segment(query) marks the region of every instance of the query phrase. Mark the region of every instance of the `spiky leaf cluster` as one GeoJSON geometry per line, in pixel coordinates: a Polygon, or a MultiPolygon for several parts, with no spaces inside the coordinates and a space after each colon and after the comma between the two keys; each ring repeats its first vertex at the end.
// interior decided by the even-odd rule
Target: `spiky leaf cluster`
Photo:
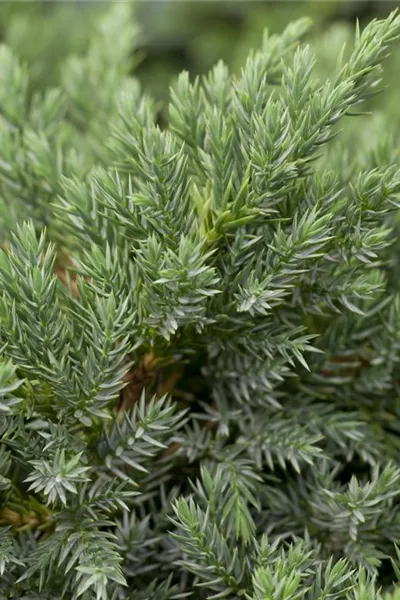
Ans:
{"type": "Polygon", "coordinates": [[[400,346],[400,306],[397,241],[400,171],[396,153],[384,131],[376,131],[376,151],[361,146],[344,170],[339,139],[351,116],[377,91],[388,46],[400,35],[400,17],[395,13],[356,32],[353,48],[327,80],[320,75],[312,49],[301,42],[309,21],[292,22],[281,35],[267,36],[235,77],[221,62],[206,76],[194,81],[184,72],[171,89],[168,127],[160,128],[154,106],[128,77],[132,30],[120,5],[101,24],[85,58],[67,61],[61,88],[29,100],[29,73],[5,47],[1,52],[0,133],[2,137],[0,169],[2,208],[14,230],[5,240],[0,256],[0,497],[0,597],[7,599],[157,600],[223,598],[234,600],[398,600],[400,516],[399,378],[400,346]],[[76,145],[83,160],[69,158],[76,145]]]}

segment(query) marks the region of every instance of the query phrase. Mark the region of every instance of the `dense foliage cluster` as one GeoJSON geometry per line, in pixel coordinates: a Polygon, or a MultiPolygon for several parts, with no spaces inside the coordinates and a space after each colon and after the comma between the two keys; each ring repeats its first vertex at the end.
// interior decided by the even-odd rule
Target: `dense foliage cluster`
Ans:
{"type": "Polygon", "coordinates": [[[247,600],[399,600],[400,539],[400,314],[398,210],[400,203],[400,173],[396,140],[384,121],[358,115],[379,86],[388,45],[400,35],[400,18],[396,13],[356,31],[354,43],[325,78],[311,48],[301,42],[310,24],[304,19],[292,23],[279,35],[265,35],[260,49],[251,53],[241,72],[233,76],[221,61],[208,75],[194,81],[184,72],[171,88],[167,127],[158,126],[159,108],[130,76],[132,52],[140,37],[123,2],[99,20],[85,54],[64,60],[58,87],[32,91],[28,70],[6,45],[0,48],[0,215],[2,220],[0,266],[0,496],[0,598],[6,600],[171,600],[175,598],[247,600]]]}

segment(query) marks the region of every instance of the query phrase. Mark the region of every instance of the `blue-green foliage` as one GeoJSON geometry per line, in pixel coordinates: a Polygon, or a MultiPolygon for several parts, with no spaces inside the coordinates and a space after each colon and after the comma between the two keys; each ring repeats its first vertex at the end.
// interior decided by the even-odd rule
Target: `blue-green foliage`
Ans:
{"type": "Polygon", "coordinates": [[[309,24],[305,18],[288,26],[281,35],[265,35],[260,50],[251,53],[240,74],[233,76],[221,61],[207,76],[194,81],[184,72],[171,89],[168,127],[157,125],[157,108],[129,76],[129,59],[137,37],[128,4],[118,4],[100,22],[85,56],[67,60],[59,88],[31,97],[28,71],[6,46],[0,50],[0,198],[3,223],[0,262],[0,548],[0,599],[169,600],[176,598],[250,600],[398,600],[400,517],[399,370],[400,356],[400,307],[397,242],[400,170],[390,126],[369,129],[376,136],[344,160],[340,140],[357,130],[362,140],[366,119],[348,130],[349,117],[376,92],[388,46],[400,35],[400,17],[395,13],[356,32],[354,46],[326,81],[321,75],[311,48],[301,43],[309,24]]]}

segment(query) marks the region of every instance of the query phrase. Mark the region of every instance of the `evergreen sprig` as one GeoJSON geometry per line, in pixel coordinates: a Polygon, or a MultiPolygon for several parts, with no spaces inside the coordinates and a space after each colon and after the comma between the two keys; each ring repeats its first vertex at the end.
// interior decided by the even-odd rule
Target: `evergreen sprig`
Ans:
{"type": "Polygon", "coordinates": [[[355,126],[350,119],[377,91],[388,46],[400,36],[400,18],[396,12],[357,31],[353,47],[326,81],[312,49],[301,42],[310,24],[306,19],[290,24],[281,35],[264,36],[260,50],[251,53],[241,72],[233,76],[222,62],[193,82],[186,72],[172,85],[167,124],[158,124],[158,108],[131,76],[132,54],[140,39],[127,3],[98,18],[84,56],[69,57],[62,67],[59,87],[32,93],[31,73],[6,46],[0,49],[0,211],[2,226],[0,261],[0,598],[6,600],[172,600],[180,598],[250,600],[398,600],[400,516],[399,503],[400,458],[398,224],[400,180],[396,139],[376,127],[373,140],[355,155],[341,154],[357,127],[368,127],[361,116],[355,126]]]}

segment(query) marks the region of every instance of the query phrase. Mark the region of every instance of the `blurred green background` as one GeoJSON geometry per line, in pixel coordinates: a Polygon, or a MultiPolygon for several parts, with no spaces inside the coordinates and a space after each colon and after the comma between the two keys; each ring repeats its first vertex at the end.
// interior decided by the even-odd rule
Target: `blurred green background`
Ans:
{"type": "MultiPolygon", "coordinates": [[[[192,76],[207,72],[220,58],[235,72],[242,66],[250,49],[259,47],[265,27],[272,33],[280,32],[288,22],[302,16],[312,17],[313,25],[309,39],[317,53],[321,73],[329,75],[344,42],[351,42],[354,35],[354,28],[357,18],[363,24],[376,17],[383,17],[400,4],[389,0],[306,0],[289,1],[239,0],[202,0],[143,0],[132,3],[133,17],[141,32],[133,63],[133,69],[144,90],[163,103],[167,101],[170,82],[180,71],[189,70],[192,76]]],[[[19,58],[29,66],[31,87],[35,90],[59,84],[61,62],[71,53],[81,55],[85,53],[97,18],[110,7],[110,3],[91,1],[34,1],[28,2],[4,1],[0,3],[0,40],[10,46],[19,58]]],[[[379,95],[379,107],[397,123],[400,119],[399,97],[400,43],[385,66],[384,84],[390,84],[389,91],[379,95]]]]}

